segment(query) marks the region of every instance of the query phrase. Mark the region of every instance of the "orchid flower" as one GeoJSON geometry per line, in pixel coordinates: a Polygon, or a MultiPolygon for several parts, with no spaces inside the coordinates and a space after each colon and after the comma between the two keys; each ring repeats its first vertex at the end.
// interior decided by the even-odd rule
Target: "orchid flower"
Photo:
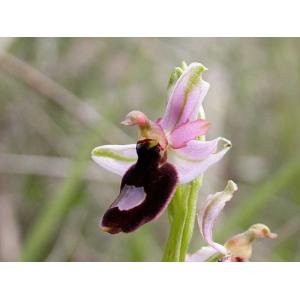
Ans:
{"type": "Polygon", "coordinates": [[[232,181],[228,181],[227,185],[224,191],[209,195],[204,206],[198,215],[198,222],[201,234],[203,238],[209,245],[201,248],[195,253],[191,255],[187,255],[186,261],[191,262],[216,261],[216,260],[234,262],[245,262],[250,260],[252,253],[252,243],[257,238],[264,238],[266,237],[272,239],[277,237],[276,233],[272,233],[266,225],[262,224],[254,224],[245,232],[235,235],[226,241],[224,245],[219,244],[213,241],[212,231],[215,222],[217,218],[227,202],[231,200],[235,191],[238,189],[236,184],[232,181]]]}
{"type": "Polygon", "coordinates": [[[201,63],[193,63],[182,68],[176,68],[172,74],[169,85],[170,91],[168,103],[163,117],[153,122],[143,113],[139,111],[133,111],[129,113],[121,124],[128,126],[138,125],[140,132],[137,144],[119,145],[106,145],[97,147],[92,150],[92,158],[97,164],[110,171],[123,177],[119,195],[105,214],[102,221],[102,229],[110,233],[127,232],[133,231],[142,225],[160,216],[171,200],[177,184],[185,184],[192,181],[204,172],[212,165],[220,160],[231,147],[231,142],[221,137],[208,141],[201,141],[196,139],[200,136],[206,135],[210,124],[205,119],[198,119],[203,100],[209,88],[209,84],[202,79],[202,74],[206,69],[201,63]],[[223,144],[220,150],[219,144],[223,144]]]}

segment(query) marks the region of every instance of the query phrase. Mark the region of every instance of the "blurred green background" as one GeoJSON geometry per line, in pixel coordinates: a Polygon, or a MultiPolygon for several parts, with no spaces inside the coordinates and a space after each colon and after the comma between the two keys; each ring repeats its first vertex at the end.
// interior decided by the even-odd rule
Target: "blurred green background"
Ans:
{"type": "MultiPolygon", "coordinates": [[[[160,261],[168,232],[167,213],[157,221],[148,224],[131,234],[108,235],[99,230],[98,223],[104,212],[118,194],[120,178],[95,165],[90,158],[90,151],[94,146],[110,143],[119,144],[133,142],[137,133],[135,128],[120,128],[119,123],[130,110],[143,110],[150,118],[156,119],[163,114],[167,98],[166,88],[171,70],[184,60],[188,63],[198,60],[208,68],[203,77],[212,85],[204,102],[207,119],[213,124],[207,138],[223,136],[231,140],[234,146],[223,160],[206,172],[203,187],[200,192],[199,201],[204,201],[207,195],[223,189],[228,178],[238,182],[239,191],[228,205],[215,227],[215,237],[218,242],[223,242],[232,235],[245,230],[253,223],[263,222],[280,236],[275,240],[260,240],[255,243],[253,261],[300,261],[300,255],[300,125],[300,39],[294,38],[0,38],[0,261],[7,261],[160,261]]],[[[203,245],[196,227],[190,251],[194,251],[203,245]]]]}

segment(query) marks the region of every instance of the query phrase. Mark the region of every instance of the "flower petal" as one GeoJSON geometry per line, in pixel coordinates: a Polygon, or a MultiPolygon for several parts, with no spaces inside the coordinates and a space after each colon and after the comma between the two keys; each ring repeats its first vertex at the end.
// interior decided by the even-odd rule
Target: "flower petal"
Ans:
{"type": "Polygon", "coordinates": [[[169,133],[177,127],[182,125],[189,121],[194,121],[196,118],[195,111],[198,112],[205,96],[209,88],[209,84],[202,79],[202,74],[206,69],[202,64],[198,63],[191,63],[188,67],[183,73],[177,81],[173,89],[168,102],[166,110],[160,122],[161,127],[169,133]]]}
{"type": "Polygon", "coordinates": [[[179,149],[170,149],[168,152],[168,158],[171,163],[176,167],[178,174],[180,183],[187,183],[193,180],[199,176],[204,172],[212,165],[220,160],[226,153],[231,147],[231,142],[223,138],[219,138],[209,141],[199,141],[195,140],[188,142],[186,147],[179,149]],[[216,153],[217,148],[220,141],[224,141],[224,145],[223,149],[216,153]]]}
{"type": "Polygon", "coordinates": [[[210,125],[211,124],[207,121],[202,119],[198,119],[198,120],[191,122],[186,123],[178,127],[174,130],[172,132],[170,136],[170,141],[172,148],[177,149],[186,146],[187,142],[188,142],[195,139],[199,136],[204,135],[206,134],[210,125]]]}
{"type": "Polygon", "coordinates": [[[203,247],[198,250],[198,251],[191,255],[188,254],[185,261],[188,262],[204,262],[209,260],[220,252],[215,249],[215,248],[208,246],[207,247],[203,247]]]}
{"type": "Polygon", "coordinates": [[[136,144],[129,144],[127,145],[105,145],[97,147],[92,150],[92,158],[97,164],[110,171],[121,176],[123,176],[128,169],[132,165],[136,162],[137,158],[136,148],[136,144]]]}
{"type": "Polygon", "coordinates": [[[227,184],[225,190],[221,192],[218,192],[212,195],[209,195],[206,202],[204,206],[198,215],[198,222],[201,234],[205,241],[211,246],[218,251],[225,255],[228,253],[225,247],[213,241],[212,230],[215,222],[217,218],[227,202],[232,198],[234,192],[238,189],[236,184],[230,180],[227,184]]]}

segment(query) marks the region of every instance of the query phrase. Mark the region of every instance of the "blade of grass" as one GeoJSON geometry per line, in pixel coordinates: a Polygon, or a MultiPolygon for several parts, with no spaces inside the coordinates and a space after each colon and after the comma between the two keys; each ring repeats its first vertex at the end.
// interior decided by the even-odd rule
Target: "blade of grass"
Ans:
{"type": "Polygon", "coordinates": [[[115,136],[118,140],[123,141],[125,137],[129,139],[131,138],[117,126],[111,122],[96,110],[94,108],[90,103],[79,98],[70,91],[46,75],[24,61],[9,53],[0,53],[0,69],[3,70],[12,76],[24,82],[34,90],[45,96],[49,99],[53,101],[88,128],[94,128],[95,124],[97,124],[98,120],[102,120],[102,124],[110,127],[111,135],[106,135],[108,140],[115,136]]]}
{"type": "Polygon", "coordinates": [[[106,132],[101,124],[93,130],[85,137],[81,147],[78,152],[78,155],[75,159],[70,169],[69,177],[63,181],[51,200],[49,199],[27,235],[21,255],[21,261],[43,261],[48,254],[52,243],[59,231],[61,225],[64,221],[72,206],[78,199],[77,195],[82,187],[82,179],[88,165],[90,158],[90,150],[99,143],[99,137],[101,132],[106,132]]]}

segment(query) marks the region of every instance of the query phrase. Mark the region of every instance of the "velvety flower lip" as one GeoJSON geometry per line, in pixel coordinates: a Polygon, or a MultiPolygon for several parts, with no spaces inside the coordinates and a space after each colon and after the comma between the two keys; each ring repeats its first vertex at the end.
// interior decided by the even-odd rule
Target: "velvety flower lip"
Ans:
{"type": "Polygon", "coordinates": [[[252,243],[257,238],[264,238],[266,237],[272,239],[277,237],[276,233],[272,233],[266,225],[262,224],[254,224],[246,231],[240,234],[238,234],[227,240],[224,245],[217,243],[213,240],[213,227],[217,218],[227,202],[231,200],[234,193],[238,189],[236,184],[232,181],[228,181],[224,191],[209,195],[206,202],[198,215],[198,222],[201,234],[203,238],[208,244],[210,246],[203,247],[193,254],[186,257],[186,261],[191,262],[214,261],[216,260],[224,262],[244,262],[250,260],[252,253],[252,243]]]}
{"type": "MultiPolygon", "coordinates": [[[[207,93],[210,85],[202,79],[202,74],[206,69],[201,63],[192,63],[184,69],[176,73],[176,80],[172,81],[172,86],[166,110],[162,118],[156,122],[149,120],[147,116],[143,113],[138,111],[133,111],[128,114],[122,124],[129,126],[135,125],[139,127],[140,131],[139,140],[144,139],[152,139],[158,141],[161,147],[161,151],[165,152],[168,162],[172,164],[176,169],[178,174],[179,182],[185,184],[195,179],[223,157],[231,147],[231,142],[221,137],[215,139],[210,141],[200,141],[196,138],[206,134],[210,124],[206,120],[198,119],[199,112],[204,98],[207,93]]],[[[106,145],[95,148],[92,152],[92,159],[98,164],[108,170],[122,176],[137,160],[134,143],[129,145],[106,145]]]]}
{"type": "Polygon", "coordinates": [[[169,203],[173,195],[178,181],[176,169],[171,164],[167,163],[160,164],[162,159],[160,146],[153,140],[146,139],[138,142],[136,148],[138,159],[136,163],[126,172],[122,180],[119,195],[104,215],[101,224],[101,228],[105,231],[112,234],[123,232],[132,232],[144,224],[158,218],[163,212],[169,203]]]}

